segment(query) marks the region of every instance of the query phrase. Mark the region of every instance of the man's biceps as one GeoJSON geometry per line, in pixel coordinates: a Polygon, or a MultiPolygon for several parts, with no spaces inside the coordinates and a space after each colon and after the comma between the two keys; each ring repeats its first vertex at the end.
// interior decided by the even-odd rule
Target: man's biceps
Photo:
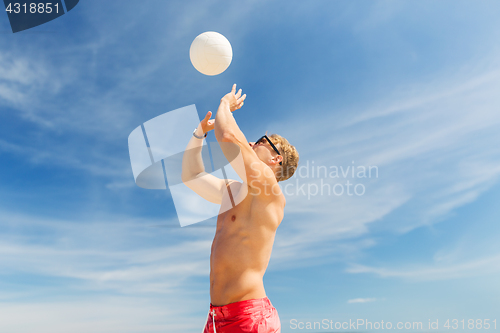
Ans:
{"type": "Polygon", "coordinates": [[[213,203],[220,204],[222,199],[223,193],[223,186],[224,182],[220,179],[209,174],[201,175],[185,183],[186,186],[205,199],[213,203]]]}
{"type": "Polygon", "coordinates": [[[205,172],[196,177],[195,179],[207,186],[211,187],[219,191],[223,190],[225,186],[225,182],[221,179],[216,177],[215,176],[205,172]]]}

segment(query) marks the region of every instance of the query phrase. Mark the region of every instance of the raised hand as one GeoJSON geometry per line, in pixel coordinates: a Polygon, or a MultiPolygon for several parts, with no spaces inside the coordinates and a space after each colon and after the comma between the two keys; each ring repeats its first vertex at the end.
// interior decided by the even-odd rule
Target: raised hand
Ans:
{"type": "Polygon", "coordinates": [[[240,109],[243,105],[246,98],[246,94],[242,95],[241,97],[242,89],[240,89],[236,94],[236,84],[234,84],[231,91],[227,94],[221,99],[221,102],[226,101],[229,105],[230,111],[233,112],[238,109],[240,109]]]}
{"type": "Polygon", "coordinates": [[[211,115],[212,117],[212,112],[210,111],[208,111],[204,119],[200,122],[200,126],[204,134],[214,129],[215,123],[215,119],[210,119],[211,115]]]}

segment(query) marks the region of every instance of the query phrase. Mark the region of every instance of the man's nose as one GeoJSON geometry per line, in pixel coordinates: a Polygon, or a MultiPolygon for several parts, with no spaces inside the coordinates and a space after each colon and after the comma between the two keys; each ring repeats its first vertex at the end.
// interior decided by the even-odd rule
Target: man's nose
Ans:
{"type": "Polygon", "coordinates": [[[249,144],[252,148],[255,144],[255,142],[249,142],[249,144]]]}

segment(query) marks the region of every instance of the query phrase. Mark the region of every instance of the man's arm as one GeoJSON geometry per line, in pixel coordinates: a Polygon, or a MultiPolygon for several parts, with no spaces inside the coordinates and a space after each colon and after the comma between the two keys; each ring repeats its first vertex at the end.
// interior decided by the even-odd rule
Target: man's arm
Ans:
{"type": "MultiPolygon", "coordinates": [[[[192,136],[184,152],[182,164],[182,175],[181,177],[184,184],[203,198],[213,203],[221,204],[222,200],[222,196],[226,187],[225,181],[205,172],[201,154],[203,142],[203,140],[192,136]]],[[[209,111],[204,119],[200,123],[195,133],[200,137],[214,128],[214,120],[210,120],[211,112],[209,111]]]]}
{"type": "Polygon", "coordinates": [[[234,84],[231,92],[224,96],[222,99],[215,118],[215,135],[217,140],[220,144],[224,154],[240,177],[246,184],[252,188],[259,189],[259,193],[275,194],[270,189],[277,185],[277,180],[271,169],[263,162],[259,158],[255,153],[237,124],[231,112],[242,107],[247,94],[241,96],[241,88],[236,95],[236,84],[234,84]],[[236,155],[235,150],[239,150],[240,154],[237,158],[233,158],[236,155]]]}

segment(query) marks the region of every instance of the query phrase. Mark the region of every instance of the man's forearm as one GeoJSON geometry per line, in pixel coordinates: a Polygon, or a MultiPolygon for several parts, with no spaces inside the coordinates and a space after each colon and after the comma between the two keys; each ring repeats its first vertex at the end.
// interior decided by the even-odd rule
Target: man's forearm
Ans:
{"type": "MultiPolygon", "coordinates": [[[[192,136],[186,148],[183,156],[182,167],[182,181],[188,181],[190,180],[200,173],[205,171],[201,153],[203,144],[203,140],[195,138],[196,137],[192,136]]],[[[199,136],[203,135],[203,131],[199,125],[196,131],[199,136]]]]}
{"type": "Polygon", "coordinates": [[[230,138],[239,138],[244,135],[239,128],[230,110],[230,106],[228,102],[222,100],[220,104],[216,115],[215,122],[215,134],[217,141],[221,142],[234,141],[230,138]]]}

